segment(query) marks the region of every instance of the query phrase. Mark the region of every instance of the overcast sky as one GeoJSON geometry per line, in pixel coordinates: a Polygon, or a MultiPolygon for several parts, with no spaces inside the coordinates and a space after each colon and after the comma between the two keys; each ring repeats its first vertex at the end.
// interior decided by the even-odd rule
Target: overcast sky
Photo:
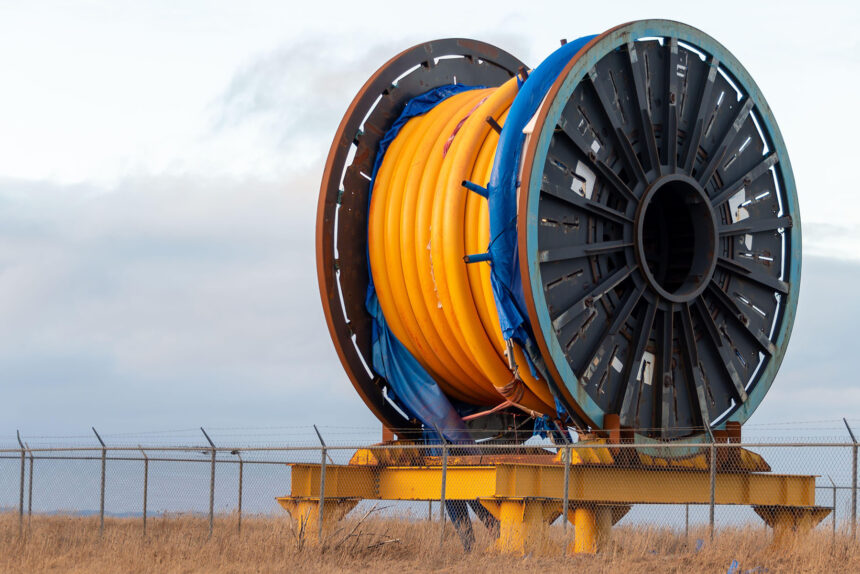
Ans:
{"type": "Polygon", "coordinates": [[[721,2],[717,5],[689,2],[536,3],[498,2],[480,9],[441,0],[414,12],[375,2],[9,2],[0,6],[0,443],[20,428],[26,435],[79,434],[93,425],[108,434],[190,428],[291,427],[311,424],[376,429],[379,425],[353,392],[329,341],[317,293],[313,233],[315,206],[324,158],[341,115],[364,80],[390,56],[416,42],[461,35],[493,42],[535,66],[564,39],[599,32],[624,21],[650,17],[672,18],[699,27],[722,42],[748,68],[770,102],[789,148],[798,185],[804,232],[803,285],[794,336],[778,379],[751,424],[860,417],[860,386],[856,385],[857,327],[860,323],[860,196],[854,171],[860,85],[860,11],[856,2],[721,2]]]}

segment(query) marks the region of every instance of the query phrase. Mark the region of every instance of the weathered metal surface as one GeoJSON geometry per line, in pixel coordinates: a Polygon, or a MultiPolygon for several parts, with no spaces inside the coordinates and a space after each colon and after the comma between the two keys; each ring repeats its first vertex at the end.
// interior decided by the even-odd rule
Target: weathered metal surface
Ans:
{"type": "Polygon", "coordinates": [[[785,145],[767,102],[744,68],[726,49],[703,32],[676,22],[649,19],[619,26],[598,37],[576,55],[550,91],[536,119],[536,128],[526,145],[518,219],[520,264],[530,321],[551,375],[563,383],[578,414],[598,428],[605,427],[604,417],[613,414],[642,441],[690,436],[701,439],[730,422],[744,423],[761,401],[776,375],[791,333],[800,281],[800,221],[792,172],[785,145]]]}
{"type": "Polygon", "coordinates": [[[369,195],[369,181],[379,141],[408,100],[437,86],[454,83],[495,86],[512,77],[523,63],[504,51],[487,43],[463,39],[446,39],[424,43],[404,51],[387,62],[366,82],[350,105],[339,126],[330,149],[321,185],[317,215],[316,247],[318,279],[325,316],[336,350],[350,379],[361,397],[377,418],[389,429],[397,430],[401,436],[418,425],[404,418],[385,397],[386,382],[371,372],[371,318],[363,305],[368,284],[367,239],[367,211],[369,195]]]}

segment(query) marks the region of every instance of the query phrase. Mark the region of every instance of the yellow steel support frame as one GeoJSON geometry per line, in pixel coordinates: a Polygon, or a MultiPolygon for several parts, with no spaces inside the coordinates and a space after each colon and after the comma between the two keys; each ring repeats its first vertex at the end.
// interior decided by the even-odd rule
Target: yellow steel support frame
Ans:
{"type": "Polygon", "coordinates": [[[561,504],[557,501],[534,499],[480,499],[481,502],[500,523],[499,537],[496,543],[497,548],[502,551],[517,551],[525,553],[532,551],[536,540],[528,535],[540,529],[544,525],[553,522],[561,513],[561,504]]]}
{"type": "MultiPolygon", "coordinates": [[[[609,536],[611,526],[621,518],[633,504],[708,504],[710,500],[710,474],[700,470],[680,471],[676,469],[575,465],[568,468],[569,476],[567,519],[574,525],[575,537],[571,553],[593,553],[609,536]]],[[[447,467],[446,500],[479,500],[500,522],[499,550],[509,552],[526,552],[534,545],[529,536],[539,525],[553,522],[562,512],[564,467],[559,465],[498,463],[489,465],[447,467]]],[[[829,513],[828,509],[815,506],[815,476],[737,472],[716,474],[714,503],[722,505],[750,505],[778,533],[812,528],[829,513]]],[[[442,486],[442,468],[437,466],[396,466],[328,465],[326,471],[325,516],[334,520],[344,515],[361,499],[382,500],[439,500],[442,486]]],[[[294,518],[306,516],[305,521],[313,521],[320,494],[320,464],[293,464],[292,469],[291,495],[277,500],[294,518]]]]}
{"type": "MultiPolygon", "coordinates": [[[[496,545],[497,549],[503,552],[517,552],[528,553],[537,549],[538,543],[532,535],[544,526],[556,520],[562,513],[562,501],[547,499],[495,499],[478,499],[500,522],[500,530],[496,545]]],[[[574,540],[568,549],[568,553],[594,553],[609,539],[612,526],[629,511],[630,505],[612,505],[590,504],[586,506],[571,505],[568,509],[567,518],[574,526],[574,540]]]]}
{"type": "Polygon", "coordinates": [[[611,527],[629,511],[630,506],[616,505],[611,506],[601,505],[590,505],[571,508],[568,512],[568,520],[574,525],[574,539],[572,553],[594,553],[610,539],[611,533],[611,527]]]}
{"type": "Polygon", "coordinates": [[[826,508],[801,509],[797,508],[776,506],[753,506],[754,511],[774,530],[774,543],[778,545],[787,537],[794,534],[807,532],[813,528],[829,514],[830,509],[826,508]]]}
{"type": "MultiPolygon", "coordinates": [[[[319,511],[319,498],[282,497],[277,499],[281,505],[299,525],[299,531],[307,536],[318,531],[319,511]]],[[[325,498],[325,511],[323,519],[324,526],[337,522],[356,506],[360,500],[356,498],[349,499],[339,498],[331,499],[325,498]]]]}

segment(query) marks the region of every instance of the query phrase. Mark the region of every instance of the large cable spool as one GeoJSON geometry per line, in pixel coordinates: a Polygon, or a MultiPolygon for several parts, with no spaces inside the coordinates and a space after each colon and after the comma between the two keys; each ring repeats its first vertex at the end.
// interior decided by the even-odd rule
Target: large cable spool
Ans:
{"type": "Polygon", "coordinates": [[[403,434],[435,425],[452,440],[498,436],[497,430],[520,428],[526,438],[534,425],[599,431],[618,424],[640,441],[706,437],[730,423],[744,423],[766,395],[781,363],[792,328],[800,280],[800,221],[793,175],[785,146],[768,104],[746,70],[724,47],[699,30],[671,21],[649,20],[629,23],[563,46],[529,74],[518,59],[495,47],[471,40],[441,40],[418,45],[389,60],[366,82],[343,118],[331,148],[321,187],[317,226],[317,262],[323,305],[334,345],[357,391],[382,424],[403,434]]]}

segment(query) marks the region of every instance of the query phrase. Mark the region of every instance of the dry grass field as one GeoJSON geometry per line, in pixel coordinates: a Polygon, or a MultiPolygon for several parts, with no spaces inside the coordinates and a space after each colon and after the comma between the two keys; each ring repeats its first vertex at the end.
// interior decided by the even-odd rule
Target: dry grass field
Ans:
{"type": "Polygon", "coordinates": [[[213,538],[208,539],[208,519],[188,516],[150,518],[147,535],[143,536],[139,519],[107,518],[104,537],[98,537],[98,517],[34,516],[24,537],[19,537],[17,513],[0,514],[0,572],[65,572],[71,573],[156,572],[163,573],[298,572],[455,572],[484,573],[553,571],[649,573],[727,572],[733,560],[739,561],[738,573],[815,572],[860,572],[860,552],[847,536],[838,536],[833,544],[829,529],[822,528],[805,539],[791,541],[777,549],[763,528],[719,530],[714,545],[706,543],[696,552],[696,537],[707,539],[704,532],[693,532],[690,540],[666,530],[625,527],[615,528],[613,539],[600,555],[590,556],[563,556],[560,551],[562,535],[561,527],[550,527],[542,534],[546,544],[529,556],[502,555],[492,550],[492,536],[477,524],[475,551],[465,554],[450,523],[441,549],[439,523],[385,519],[345,520],[330,532],[324,544],[299,536],[288,518],[245,518],[241,535],[236,532],[236,517],[218,517],[213,538]]]}

